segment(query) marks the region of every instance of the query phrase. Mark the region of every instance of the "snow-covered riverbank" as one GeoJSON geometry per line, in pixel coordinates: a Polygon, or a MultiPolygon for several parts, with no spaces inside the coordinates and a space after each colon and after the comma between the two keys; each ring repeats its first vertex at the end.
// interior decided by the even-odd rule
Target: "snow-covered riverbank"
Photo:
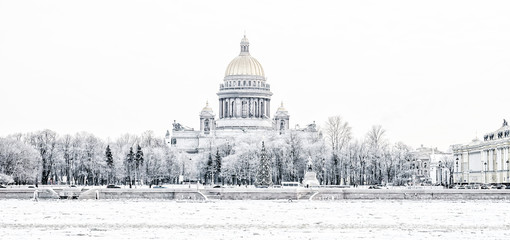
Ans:
{"type": "Polygon", "coordinates": [[[2,239],[62,239],[88,237],[106,239],[260,239],[399,239],[407,238],[422,239],[502,239],[510,237],[510,201],[444,201],[440,200],[426,201],[403,200],[351,201],[229,201],[205,202],[143,201],[90,201],[48,200],[36,202],[27,200],[0,200],[0,231],[2,239]]]}

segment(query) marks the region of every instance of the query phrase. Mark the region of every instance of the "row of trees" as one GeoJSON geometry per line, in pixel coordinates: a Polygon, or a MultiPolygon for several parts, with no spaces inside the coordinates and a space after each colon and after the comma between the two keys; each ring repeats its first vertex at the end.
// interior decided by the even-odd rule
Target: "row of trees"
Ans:
{"type": "Polygon", "coordinates": [[[323,129],[316,132],[310,131],[289,131],[284,134],[274,132],[268,135],[250,134],[243,134],[227,140],[218,140],[212,143],[210,148],[192,158],[184,153],[179,153],[166,145],[164,139],[155,137],[151,130],[139,135],[126,134],[113,141],[109,140],[105,141],[89,133],[84,132],[73,135],[59,135],[51,130],[47,130],[23,134],[14,134],[0,140],[0,180],[5,179],[21,184],[32,183],[53,184],[57,183],[98,185],[103,184],[157,184],[161,182],[174,183],[193,180],[208,184],[241,184],[270,183],[279,184],[283,181],[302,181],[305,175],[307,162],[311,161],[319,182],[323,185],[340,185],[347,184],[356,185],[390,183],[401,185],[409,183],[414,172],[412,160],[415,158],[410,147],[400,142],[391,144],[386,137],[385,130],[380,126],[373,126],[362,139],[353,139],[350,125],[340,117],[329,117],[323,129]]]}
{"type": "MultiPolygon", "coordinates": [[[[284,134],[273,133],[272,135],[265,135],[265,150],[272,183],[279,184],[283,181],[302,181],[306,171],[306,163],[311,160],[319,182],[323,185],[367,185],[386,183],[400,185],[409,184],[416,173],[415,162],[416,158],[411,147],[401,142],[391,144],[387,138],[385,130],[380,126],[373,126],[362,139],[354,139],[350,125],[340,117],[336,116],[329,118],[322,130],[317,132],[299,131],[290,131],[284,134]]],[[[207,182],[233,184],[253,184],[258,180],[257,176],[263,156],[262,155],[261,136],[250,134],[244,134],[221,144],[217,144],[206,152],[202,158],[207,160],[198,165],[200,174],[207,182]]]]}
{"type": "Polygon", "coordinates": [[[0,173],[11,177],[11,181],[20,184],[32,183],[53,184],[60,183],[88,185],[111,184],[119,183],[124,184],[170,182],[177,182],[181,171],[177,156],[171,149],[167,147],[163,139],[154,137],[153,132],[147,131],[139,136],[126,134],[113,141],[104,141],[92,134],[83,132],[72,135],[58,135],[55,131],[45,130],[36,132],[23,134],[14,134],[4,138],[0,138],[0,173]]]}

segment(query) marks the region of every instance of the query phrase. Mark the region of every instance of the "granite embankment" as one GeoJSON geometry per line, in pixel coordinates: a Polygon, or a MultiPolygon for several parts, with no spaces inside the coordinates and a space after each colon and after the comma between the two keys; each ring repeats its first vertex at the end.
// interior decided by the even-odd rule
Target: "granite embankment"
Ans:
{"type": "Polygon", "coordinates": [[[510,200],[510,190],[500,190],[494,189],[490,190],[458,189],[369,189],[347,188],[283,188],[279,189],[265,188],[172,188],[161,188],[157,189],[143,188],[131,189],[127,188],[113,189],[93,187],[72,188],[58,187],[42,187],[40,188],[4,188],[0,189],[0,199],[117,199],[157,199],[202,201],[207,200],[329,200],[348,200],[399,199],[419,200],[424,199],[430,200],[434,199],[455,200],[510,200]]]}

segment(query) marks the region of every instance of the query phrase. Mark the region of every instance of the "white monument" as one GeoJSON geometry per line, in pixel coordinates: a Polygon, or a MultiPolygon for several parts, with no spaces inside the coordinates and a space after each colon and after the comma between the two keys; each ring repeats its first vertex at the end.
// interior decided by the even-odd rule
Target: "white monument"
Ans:
{"type": "Polygon", "coordinates": [[[311,159],[312,158],[309,158],[307,166],[307,171],[305,174],[304,179],[302,183],[304,187],[315,187],[320,185],[318,180],[317,179],[316,174],[313,170],[313,165],[311,159]]]}

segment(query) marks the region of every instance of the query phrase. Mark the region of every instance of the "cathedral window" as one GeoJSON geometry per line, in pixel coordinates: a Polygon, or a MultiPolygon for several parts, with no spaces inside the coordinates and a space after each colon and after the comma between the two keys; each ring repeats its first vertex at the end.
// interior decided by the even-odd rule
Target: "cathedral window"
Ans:
{"type": "Polygon", "coordinates": [[[238,81],[238,86],[242,85],[241,84],[241,81],[238,81]]]}
{"type": "Polygon", "coordinates": [[[243,81],[243,86],[246,86],[246,81],[243,81]]]}
{"type": "Polygon", "coordinates": [[[208,134],[210,130],[209,123],[209,119],[206,119],[204,122],[204,133],[207,134],[208,134]]]}

